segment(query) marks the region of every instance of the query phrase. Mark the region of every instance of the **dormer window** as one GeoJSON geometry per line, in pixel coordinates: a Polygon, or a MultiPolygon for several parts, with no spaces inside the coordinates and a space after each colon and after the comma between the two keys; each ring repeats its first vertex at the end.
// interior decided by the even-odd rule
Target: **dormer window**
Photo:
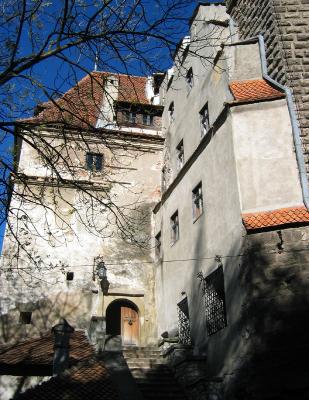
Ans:
{"type": "Polygon", "coordinates": [[[174,102],[171,102],[168,110],[169,119],[169,123],[171,124],[173,123],[175,118],[174,113],[174,102]]]}
{"type": "Polygon", "coordinates": [[[153,115],[145,114],[143,114],[143,125],[152,126],[153,124],[153,115]]]}
{"type": "Polygon", "coordinates": [[[134,112],[126,111],[125,110],[124,115],[126,122],[133,124],[137,123],[136,122],[136,113],[134,112]]]}
{"type": "Polygon", "coordinates": [[[103,156],[102,154],[94,153],[90,153],[90,152],[86,154],[86,164],[87,170],[94,172],[97,172],[102,170],[103,168],[103,156]]]}

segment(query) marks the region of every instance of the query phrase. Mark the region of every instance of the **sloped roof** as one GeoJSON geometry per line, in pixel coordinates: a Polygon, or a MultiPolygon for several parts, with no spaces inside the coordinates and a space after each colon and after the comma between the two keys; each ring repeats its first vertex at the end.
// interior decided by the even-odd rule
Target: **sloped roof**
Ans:
{"type": "Polygon", "coordinates": [[[117,392],[104,365],[100,360],[94,358],[80,363],[66,372],[62,375],[58,377],[54,377],[49,380],[14,397],[15,400],[54,400],[58,399],[73,400],[117,400],[118,398],[117,392]]]}
{"type": "Polygon", "coordinates": [[[309,211],[303,206],[299,206],[297,207],[283,208],[275,210],[251,213],[246,213],[242,214],[243,222],[248,232],[264,228],[275,227],[292,224],[301,223],[309,223],[309,211]]]}
{"type": "MultiPolygon", "coordinates": [[[[54,352],[54,337],[52,333],[49,333],[39,338],[28,339],[11,346],[0,346],[0,365],[14,366],[19,365],[52,365],[54,352]]],[[[79,330],[73,332],[70,338],[70,364],[73,365],[80,361],[91,357],[94,353],[94,349],[89,343],[84,331],[77,331],[79,330]]]]}
{"type": "Polygon", "coordinates": [[[284,98],[285,94],[272,86],[264,79],[253,79],[255,80],[232,81],[229,86],[232,93],[236,102],[251,102],[270,99],[284,98]]]}
{"type": "MultiPolygon", "coordinates": [[[[39,106],[42,110],[37,116],[23,120],[24,123],[41,124],[70,124],[71,127],[79,127],[84,128],[91,127],[95,128],[104,99],[104,85],[105,79],[109,76],[115,76],[119,82],[119,95],[118,100],[134,103],[143,104],[150,104],[146,92],[147,77],[141,77],[118,74],[114,74],[107,72],[92,72],[79,81],[76,85],[67,91],[63,96],[56,100],[43,103],[39,106]]],[[[104,101],[111,101],[107,99],[104,101]]]]}

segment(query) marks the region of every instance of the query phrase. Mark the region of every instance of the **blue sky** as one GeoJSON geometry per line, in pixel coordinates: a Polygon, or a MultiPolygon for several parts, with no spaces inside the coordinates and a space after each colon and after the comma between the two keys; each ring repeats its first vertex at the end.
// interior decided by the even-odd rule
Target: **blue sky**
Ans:
{"type": "MultiPolygon", "coordinates": [[[[73,71],[59,59],[54,58],[39,64],[33,69],[32,74],[48,89],[51,94],[55,89],[59,92],[66,92],[77,79],[81,79],[86,73],[78,68],[74,68],[74,74],[76,74],[73,79],[73,71]],[[72,79],[65,79],[70,75],[72,79]]],[[[14,83],[14,93],[19,95],[18,99],[22,103],[12,111],[12,119],[16,118],[20,118],[32,115],[34,106],[39,103],[46,100],[46,98],[41,91],[35,90],[31,85],[26,87],[24,80],[16,79],[14,83]],[[24,93],[22,99],[19,93],[24,93]]],[[[170,30],[171,35],[175,35],[173,39],[179,41],[186,33],[185,22],[189,20],[194,10],[199,2],[194,0],[188,1],[187,7],[179,12],[179,20],[184,25],[181,29],[179,24],[177,28],[173,29],[176,25],[174,19],[166,28],[170,30]]],[[[170,55],[167,49],[159,48],[157,51],[157,68],[163,70],[169,67],[171,63],[170,55]]],[[[73,61],[90,71],[94,69],[94,61],[86,56],[81,56],[74,50],[69,54],[73,61]]],[[[144,65],[137,59],[131,59],[127,66],[130,74],[140,75],[144,75],[148,72],[144,65]]],[[[0,155],[1,159],[11,159],[13,144],[13,138],[9,138],[0,144],[0,155]]],[[[126,68],[116,57],[110,59],[104,68],[99,68],[106,70],[114,69],[126,74],[126,68]]],[[[146,10],[152,18],[156,18],[160,10],[155,7],[156,2],[151,0],[145,0],[146,10]]],[[[22,37],[21,46],[21,53],[27,54],[30,50],[29,42],[26,35],[22,37]]],[[[5,224],[0,225],[0,250],[2,246],[5,224]]],[[[53,12],[57,13],[58,0],[54,0],[50,7],[53,12]]],[[[219,0],[214,0],[213,3],[222,2],[219,0]]],[[[153,57],[153,50],[149,56],[153,57]]],[[[164,2],[169,0],[160,0],[164,2]]]]}

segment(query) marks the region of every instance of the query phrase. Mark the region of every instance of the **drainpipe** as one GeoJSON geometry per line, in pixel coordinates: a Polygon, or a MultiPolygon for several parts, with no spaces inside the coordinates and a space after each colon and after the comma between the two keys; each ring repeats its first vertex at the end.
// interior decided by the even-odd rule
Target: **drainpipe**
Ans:
{"type": "Polygon", "coordinates": [[[296,156],[299,172],[302,191],[303,199],[305,205],[308,210],[309,208],[309,194],[308,181],[304,157],[299,125],[298,126],[298,121],[294,106],[294,103],[291,90],[287,87],[282,85],[276,81],[271,78],[268,74],[267,67],[267,61],[266,57],[265,44],[263,36],[261,34],[257,36],[259,41],[260,52],[262,71],[263,78],[272,84],[276,86],[285,92],[291,121],[296,156]]]}

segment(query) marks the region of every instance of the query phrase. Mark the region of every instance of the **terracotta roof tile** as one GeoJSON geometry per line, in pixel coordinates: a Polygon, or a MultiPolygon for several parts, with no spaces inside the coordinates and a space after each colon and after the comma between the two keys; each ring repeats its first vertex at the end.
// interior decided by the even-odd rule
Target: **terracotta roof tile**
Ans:
{"type": "MultiPolygon", "coordinates": [[[[28,339],[11,346],[4,346],[0,347],[0,365],[17,365],[15,364],[24,365],[52,365],[53,361],[54,347],[54,338],[52,333],[48,333],[42,337],[33,339],[28,339]]],[[[94,353],[94,349],[89,343],[84,331],[74,331],[70,339],[70,361],[71,365],[75,364],[79,361],[91,357],[94,353]]]]}
{"type": "Polygon", "coordinates": [[[309,223],[309,212],[303,205],[298,207],[284,208],[276,210],[242,214],[243,222],[245,226],[248,231],[256,230],[264,228],[281,226],[283,225],[299,223],[309,223]]]}
{"type": "Polygon", "coordinates": [[[118,396],[116,390],[104,365],[101,361],[94,358],[83,362],[68,370],[61,376],[52,378],[48,381],[43,383],[20,394],[13,399],[22,400],[53,400],[57,399],[76,400],[84,400],[88,399],[95,400],[117,400],[118,396]]]}
{"type": "Polygon", "coordinates": [[[112,75],[118,77],[119,81],[119,96],[118,100],[132,103],[147,104],[151,104],[146,95],[147,77],[142,77],[113,74],[106,72],[93,72],[79,81],[76,85],[69,90],[61,97],[53,102],[51,101],[39,104],[38,109],[43,109],[37,116],[23,120],[23,122],[36,124],[39,123],[69,124],[73,127],[79,127],[84,128],[91,127],[95,127],[98,119],[104,97],[104,82],[105,78],[112,75]]]}
{"type": "Polygon", "coordinates": [[[265,99],[284,98],[285,94],[281,92],[277,89],[271,86],[266,80],[262,79],[257,79],[253,80],[232,81],[229,86],[235,100],[238,102],[256,101],[265,99]]]}

